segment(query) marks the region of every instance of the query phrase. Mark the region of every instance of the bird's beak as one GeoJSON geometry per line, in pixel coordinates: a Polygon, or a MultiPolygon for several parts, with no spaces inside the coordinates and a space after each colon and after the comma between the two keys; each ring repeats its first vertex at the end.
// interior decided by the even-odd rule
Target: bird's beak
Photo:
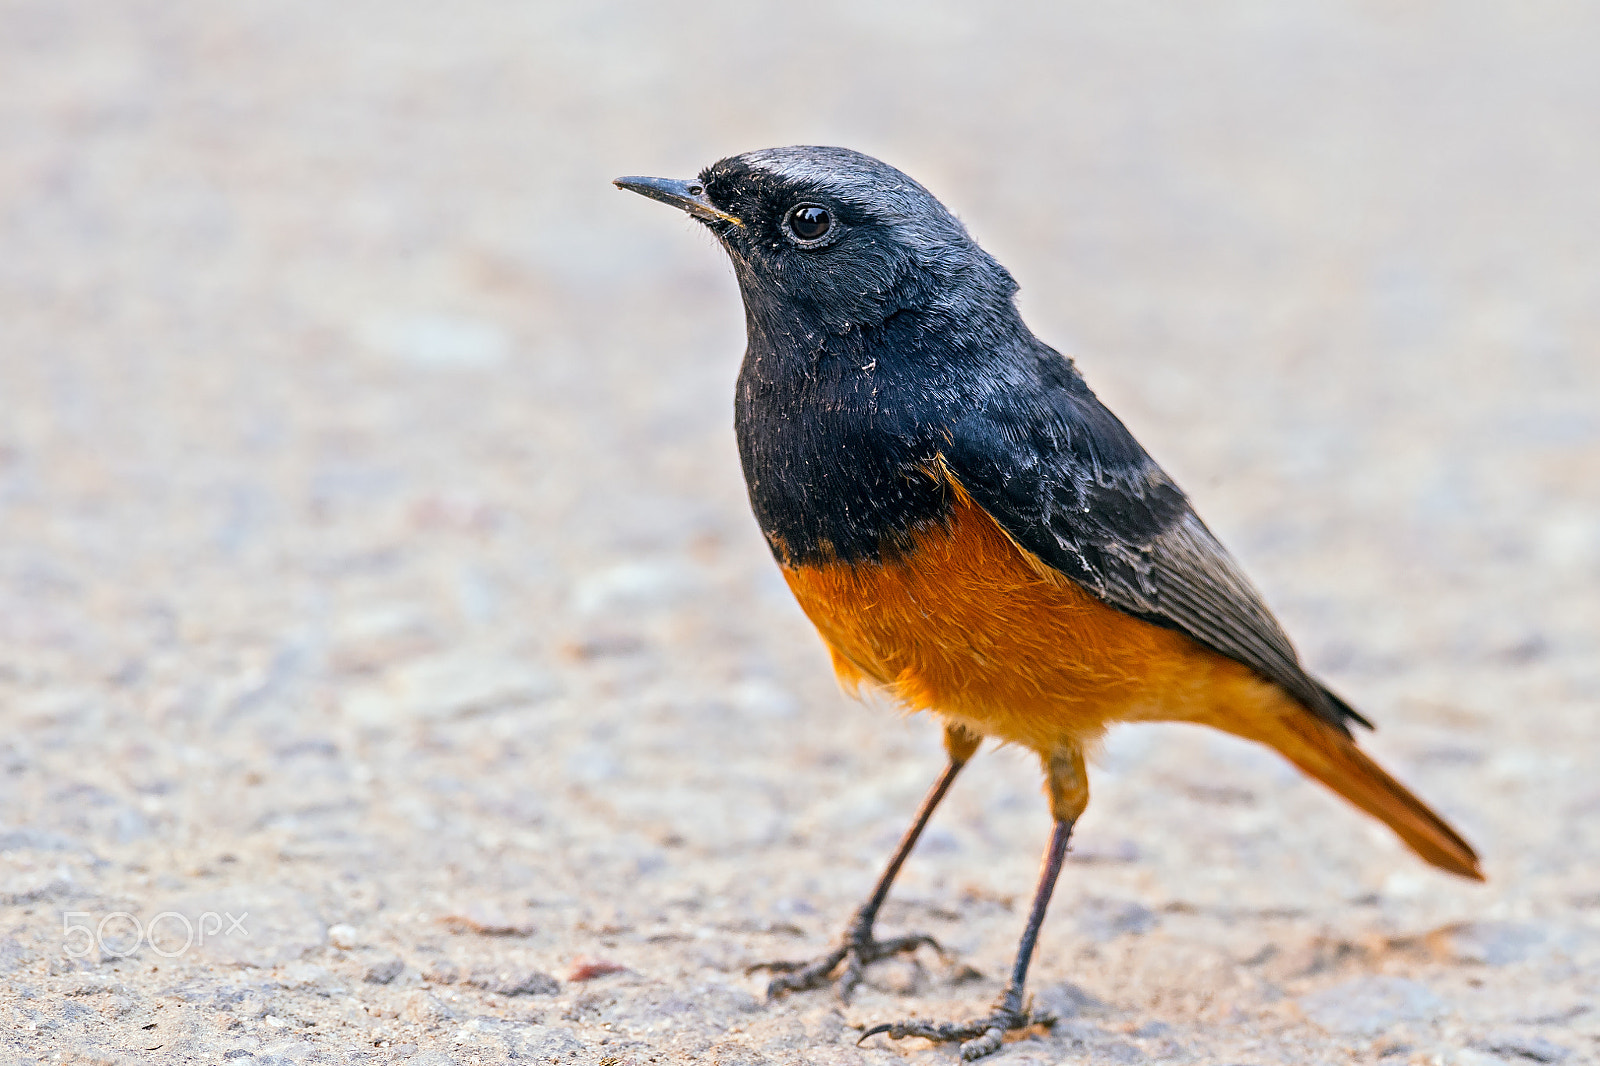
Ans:
{"type": "Polygon", "coordinates": [[[679,208],[704,221],[722,221],[742,226],[741,220],[715,207],[708,199],[703,184],[697,181],[687,181],[654,177],[628,176],[615,179],[613,184],[622,189],[628,190],[679,208]]]}

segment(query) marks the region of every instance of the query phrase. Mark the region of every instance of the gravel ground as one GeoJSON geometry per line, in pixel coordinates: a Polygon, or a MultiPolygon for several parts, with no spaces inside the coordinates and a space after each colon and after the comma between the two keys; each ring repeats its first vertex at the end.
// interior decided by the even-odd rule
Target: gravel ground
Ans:
{"type": "Polygon", "coordinates": [[[1041,942],[1033,987],[1065,1020],[1004,1049],[1005,1063],[1579,1063],[1600,1061],[1600,299],[1600,70],[1594,5],[1044,4],[991,19],[959,5],[445,5],[7,1],[0,14],[0,1059],[19,1062],[952,1063],[951,1049],[853,1039],[864,1023],[975,1011],[999,991],[1048,829],[1036,765],[1021,751],[984,752],[957,787],[892,897],[885,928],[933,932],[951,951],[883,965],[850,1006],[821,991],[766,1005],[750,963],[815,954],[837,934],[942,761],[936,727],[838,693],[819,645],[778,579],[745,506],[729,422],[743,324],[731,271],[691,222],[607,185],[619,173],[689,174],[722,154],[781,143],[844,143],[887,158],[929,183],[1020,278],[1029,321],[1079,363],[1255,575],[1313,666],[1382,725],[1369,746],[1482,847],[1489,885],[1449,880],[1267,753],[1180,726],[1118,732],[1092,772],[1095,795],[1041,942]]]}

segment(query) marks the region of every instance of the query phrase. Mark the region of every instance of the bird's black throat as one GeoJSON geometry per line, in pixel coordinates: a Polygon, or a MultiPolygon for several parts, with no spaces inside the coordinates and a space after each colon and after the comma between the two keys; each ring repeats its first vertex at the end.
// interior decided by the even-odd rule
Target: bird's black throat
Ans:
{"type": "Polygon", "coordinates": [[[934,476],[938,456],[948,441],[948,429],[960,411],[978,400],[987,367],[1030,338],[1011,306],[1008,293],[1001,300],[969,301],[958,316],[948,303],[936,308],[902,307],[874,324],[833,331],[803,328],[781,308],[767,306],[760,293],[745,292],[750,340],[736,390],[736,425],[740,452],[753,511],[775,555],[785,566],[882,559],[910,546],[912,536],[947,517],[951,504],[948,486],[934,476]],[[988,338],[975,351],[972,337],[988,338]]]}

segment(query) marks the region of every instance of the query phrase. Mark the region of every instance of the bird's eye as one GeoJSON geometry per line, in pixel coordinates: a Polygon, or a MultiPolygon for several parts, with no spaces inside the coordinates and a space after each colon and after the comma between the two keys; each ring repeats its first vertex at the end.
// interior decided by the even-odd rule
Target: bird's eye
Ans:
{"type": "Polygon", "coordinates": [[[817,205],[800,205],[791,210],[787,219],[789,229],[800,242],[807,243],[818,241],[828,233],[832,224],[831,212],[817,205]]]}

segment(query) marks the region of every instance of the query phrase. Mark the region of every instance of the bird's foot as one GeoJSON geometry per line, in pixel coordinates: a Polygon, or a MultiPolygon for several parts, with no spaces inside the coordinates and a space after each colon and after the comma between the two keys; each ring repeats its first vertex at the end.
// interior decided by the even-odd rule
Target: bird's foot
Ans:
{"type": "Polygon", "coordinates": [[[867,933],[851,933],[832,950],[810,962],[771,962],[755,964],[746,973],[764,970],[777,974],[767,986],[767,998],[773,999],[786,993],[818,988],[834,980],[833,975],[841,964],[845,966],[835,982],[841,1001],[847,1002],[864,977],[866,968],[873,963],[892,956],[910,953],[927,945],[943,956],[944,950],[932,937],[924,934],[915,934],[879,941],[867,933]]]}
{"type": "Polygon", "coordinates": [[[1001,1003],[990,1015],[967,1022],[937,1023],[915,1020],[876,1025],[863,1033],[858,1044],[875,1035],[883,1034],[893,1039],[919,1037],[938,1043],[959,1042],[962,1060],[970,1062],[993,1053],[1001,1047],[1006,1033],[1040,1026],[1049,1027],[1057,1021],[1056,1017],[1048,1012],[1009,1007],[1001,1003]]]}

